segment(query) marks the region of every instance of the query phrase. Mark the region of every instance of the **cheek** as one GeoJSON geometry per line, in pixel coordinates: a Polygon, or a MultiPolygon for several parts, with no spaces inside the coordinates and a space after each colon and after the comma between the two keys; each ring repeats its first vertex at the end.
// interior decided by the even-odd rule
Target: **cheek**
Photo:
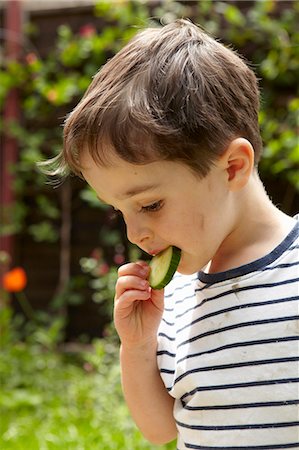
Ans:
{"type": "Polygon", "coordinates": [[[165,230],[170,240],[173,236],[173,240],[177,241],[177,245],[181,244],[183,248],[184,247],[188,248],[190,252],[191,248],[202,240],[202,236],[205,228],[205,218],[203,214],[194,212],[193,210],[190,214],[190,210],[186,210],[180,212],[170,223],[169,221],[165,230]]]}

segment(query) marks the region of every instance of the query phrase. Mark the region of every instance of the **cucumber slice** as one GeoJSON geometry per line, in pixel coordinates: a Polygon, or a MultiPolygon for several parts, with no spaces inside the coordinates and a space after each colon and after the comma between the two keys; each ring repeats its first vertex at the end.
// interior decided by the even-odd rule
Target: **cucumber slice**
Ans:
{"type": "Polygon", "coordinates": [[[149,264],[150,268],[149,282],[150,286],[154,289],[161,289],[165,287],[171,280],[179,264],[180,259],[181,255],[181,251],[179,248],[170,246],[166,249],[157,255],[153,257],[149,264]]]}

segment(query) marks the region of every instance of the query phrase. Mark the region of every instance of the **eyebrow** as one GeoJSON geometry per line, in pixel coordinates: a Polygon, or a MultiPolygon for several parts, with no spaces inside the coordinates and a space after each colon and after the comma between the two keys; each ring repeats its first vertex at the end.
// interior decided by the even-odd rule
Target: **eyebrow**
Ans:
{"type": "Polygon", "coordinates": [[[159,185],[160,184],[157,183],[153,184],[149,184],[137,186],[134,188],[132,188],[119,195],[118,196],[119,199],[124,199],[135,196],[142,193],[156,189],[159,185]]]}

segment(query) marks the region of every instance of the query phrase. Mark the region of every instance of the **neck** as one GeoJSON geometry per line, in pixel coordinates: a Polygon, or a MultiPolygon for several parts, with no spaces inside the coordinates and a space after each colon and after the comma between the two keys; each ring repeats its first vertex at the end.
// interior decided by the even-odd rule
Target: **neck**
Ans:
{"type": "Polygon", "coordinates": [[[254,173],[249,182],[242,192],[237,193],[233,206],[235,211],[238,211],[234,218],[234,222],[229,233],[218,249],[208,268],[208,272],[212,273],[224,271],[249,263],[266,255],[274,249],[287,235],[295,224],[294,219],[288,216],[276,208],[270,200],[257,174],[258,173],[254,173]]]}

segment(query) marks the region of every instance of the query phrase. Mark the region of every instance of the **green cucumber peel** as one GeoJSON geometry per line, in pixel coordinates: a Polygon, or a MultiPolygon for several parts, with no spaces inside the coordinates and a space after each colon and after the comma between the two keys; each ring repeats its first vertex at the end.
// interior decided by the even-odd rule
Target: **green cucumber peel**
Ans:
{"type": "Polygon", "coordinates": [[[176,271],[179,264],[181,255],[181,251],[179,248],[171,246],[166,249],[153,257],[149,264],[150,268],[149,283],[152,289],[162,289],[172,280],[173,276],[176,271]]]}

